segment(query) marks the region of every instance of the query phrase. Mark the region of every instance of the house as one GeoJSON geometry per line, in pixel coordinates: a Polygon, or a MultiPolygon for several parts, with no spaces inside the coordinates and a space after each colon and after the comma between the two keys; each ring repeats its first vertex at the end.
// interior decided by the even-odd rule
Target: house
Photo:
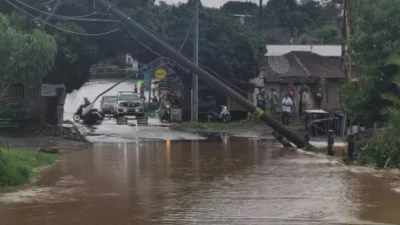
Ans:
{"type": "MultiPolygon", "coordinates": [[[[317,87],[319,79],[325,78],[326,82],[323,104],[321,106],[323,110],[331,111],[340,109],[340,89],[345,81],[345,74],[342,67],[341,58],[342,51],[340,45],[270,45],[266,46],[268,51],[261,63],[261,75],[264,79],[264,86],[268,93],[273,89],[277,90],[278,96],[283,97],[284,94],[288,92],[288,84],[293,83],[298,91],[304,83],[308,86],[310,90],[311,107],[314,107],[314,101],[313,97],[317,87]]],[[[298,98],[295,104],[298,105],[298,98]]]]}
{"type": "Polygon", "coordinates": [[[30,84],[13,84],[8,86],[2,97],[0,99],[0,127],[9,127],[18,126],[18,122],[22,120],[27,121],[33,121],[48,122],[52,124],[61,124],[63,120],[63,109],[65,93],[65,89],[63,85],[30,84]]]}
{"type": "Polygon", "coordinates": [[[255,19],[255,17],[251,15],[247,14],[224,14],[229,17],[230,17],[235,21],[242,25],[246,25],[247,24],[256,22],[255,19]]]}

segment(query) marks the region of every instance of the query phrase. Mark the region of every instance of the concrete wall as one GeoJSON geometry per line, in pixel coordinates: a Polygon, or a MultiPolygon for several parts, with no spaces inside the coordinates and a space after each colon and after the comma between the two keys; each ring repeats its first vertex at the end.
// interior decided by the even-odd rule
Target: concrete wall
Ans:
{"type": "Polygon", "coordinates": [[[37,85],[25,85],[24,88],[24,101],[23,105],[25,113],[25,118],[29,120],[42,120],[43,122],[46,113],[47,107],[47,102],[45,98],[41,96],[41,85],[39,84],[37,85]]]}

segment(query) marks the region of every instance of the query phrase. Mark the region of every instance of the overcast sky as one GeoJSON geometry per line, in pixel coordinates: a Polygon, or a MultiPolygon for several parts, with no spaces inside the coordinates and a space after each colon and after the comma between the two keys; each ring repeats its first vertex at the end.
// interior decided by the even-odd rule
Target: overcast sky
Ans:
{"type": "MultiPolygon", "coordinates": [[[[230,0],[201,0],[202,4],[208,7],[220,7],[225,3],[229,1],[230,0]]],[[[163,0],[166,2],[170,4],[173,3],[178,3],[180,2],[185,3],[188,1],[186,0],[163,0]]],[[[258,3],[260,1],[258,0],[249,0],[254,3],[258,3]]],[[[241,1],[245,2],[245,0],[238,0],[241,1]]],[[[263,1],[266,2],[266,0],[263,1]]]]}

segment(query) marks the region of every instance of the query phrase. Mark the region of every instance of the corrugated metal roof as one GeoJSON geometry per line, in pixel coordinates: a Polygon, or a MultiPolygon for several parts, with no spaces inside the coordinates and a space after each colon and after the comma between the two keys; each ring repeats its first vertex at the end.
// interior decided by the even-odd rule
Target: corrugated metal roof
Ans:
{"type": "Polygon", "coordinates": [[[309,52],[317,54],[322,56],[335,57],[341,57],[342,55],[342,46],[340,45],[268,45],[266,46],[267,52],[268,53],[264,55],[267,56],[280,56],[294,51],[297,52],[301,51],[304,52],[309,52]]]}

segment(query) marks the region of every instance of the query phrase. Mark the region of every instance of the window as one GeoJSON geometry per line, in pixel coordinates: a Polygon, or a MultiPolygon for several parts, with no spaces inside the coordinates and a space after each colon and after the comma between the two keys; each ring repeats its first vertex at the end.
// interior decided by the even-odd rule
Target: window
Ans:
{"type": "Polygon", "coordinates": [[[121,101],[140,101],[140,99],[138,95],[134,94],[121,94],[118,99],[121,101]]]}
{"type": "Polygon", "coordinates": [[[23,98],[24,96],[24,86],[20,84],[12,84],[14,85],[9,85],[7,90],[5,94],[5,97],[12,98],[23,98]]]}
{"type": "Polygon", "coordinates": [[[107,103],[111,103],[117,100],[117,97],[115,96],[105,96],[103,99],[103,101],[107,103]]]}

